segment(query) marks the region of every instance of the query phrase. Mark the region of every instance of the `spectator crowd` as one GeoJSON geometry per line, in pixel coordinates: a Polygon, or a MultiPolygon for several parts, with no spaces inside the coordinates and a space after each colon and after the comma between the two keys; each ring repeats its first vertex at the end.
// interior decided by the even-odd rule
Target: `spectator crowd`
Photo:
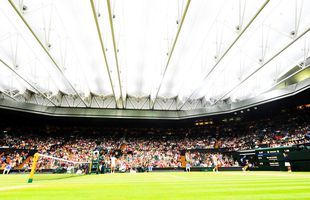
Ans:
{"type": "MultiPolygon", "coordinates": [[[[185,157],[187,162],[192,166],[203,167],[215,166],[214,160],[221,162],[222,166],[238,166],[237,162],[231,156],[218,153],[212,153],[197,151],[194,150],[223,149],[227,151],[235,151],[265,147],[274,147],[296,145],[294,144],[310,143],[309,136],[310,131],[309,118],[309,113],[291,113],[272,119],[268,118],[252,121],[224,123],[213,124],[208,126],[196,126],[189,128],[164,129],[146,128],[106,128],[68,127],[22,128],[4,128],[1,132],[0,148],[17,149],[22,151],[7,153],[0,153],[0,166],[2,169],[7,165],[11,165],[13,168],[20,165],[28,156],[27,150],[35,150],[42,154],[77,162],[87,162],[91,160],[95,160],[101,168],[108,168],[111,164],[111,155],[117,158],[116,164],[119,169],[126,169],[124,170],[143,168],[150,170],[154,167],[165,168],[176,168],[181,166],[181,151],[186,151],[185,157]]],[[[53,168],[51,161],[47,159],[43,159],[38,162],[39,168],[53,168]]]]}

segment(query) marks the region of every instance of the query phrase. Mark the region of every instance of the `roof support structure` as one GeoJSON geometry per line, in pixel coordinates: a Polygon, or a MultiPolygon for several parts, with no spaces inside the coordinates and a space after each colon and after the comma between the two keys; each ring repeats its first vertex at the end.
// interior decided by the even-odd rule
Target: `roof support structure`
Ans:
{"type": "Polygon", "coordinates": [[[167,109],[168,110],[170,110],[174,102],[175,103],[177,102],[175,101],[177,100],[173,99],[170,105],[167,109]]]}
{"type": "Polygon", "coordinates": [[[135,110],[136,108],[134,104],[131,100],[131,98],[127,98],[128,102],[132,105],[135,110]]]}
{"type": "MultiPolygon", "coordinates": [[[[105,107],[106,108],[108,108],[113,101],[113,98],[111,98],[111,99],[107,104],[105,107]]],[[[107,101],[109,99],[104,100],[107,101]]]]}
{"type": "Polygon", "coordinates": [[[22,20],[28,29],[31,33],[42,48],[44,51],[48,56],[54,65],[64,78],[76,94],[84,105],[87,107],[88,107],[87,103],[84,100],[80,95],[77,90],[76,90],[72,84],[65,75],[62,70],[59,66],[55,60],[43,44],[39,38],[32,29],[26,20],[15,5],[13,1],[12,0],[8,0],[11,5],[15,11],[22,20]]]}
{"type": "MultiPolygon", "coordinates": [[[[116,106],[117,108],[118,106],[117,99],[116,97],[114,88],[109,66],[107,59],[106,53],[105,52],[105,48],[103,42],[100,28],[99,24],[95,7],[94,0],[90,0],[91,5],[94,18],[94,20],[96,25],[98,36],[99,38],[102,51],[105,64],[107,72],[108,72],[109,79],[111,87],[115,102],[116,106]]],[[[123,107],[123,102],[122,104],[122,109],[123,107]]]]}
{"type": "MultiPolygon", "coordinates": [[[[240,38],[253,22],[265,7],[269,2],[271,0],[266,0],[262,6],[260,8],[255,14],[246,26],[244,27],[236,38],[230,45],[226,50],[219,58],[217,62],[215,64],[203,79],[202,83],[203,82],[207,79],[216,68],[218,65],[223,59],[227,54],[240,38]]],[[[182,104],[178,110],[181,110],[183,107],[188,101],[197,91],[199,88],[199,87],[195,89],[194,90],[186,99],[182,104]]]]}
{"type": "Polygon", "coordinates": [[[101,107],[98,101],[94,95],[92,98],[93,99],[94,99],[98,107],[101,108],[101,107]]]}
{"type": "Polygon", "coordinates": [[[71,107],[66,95],[63,95],[62,99],[63,97],[70,108],[71,107]]]}
{"type": "Polygon", "coordinates": [[[269,91],[274,88],[278,86],[282,83],[294,76],[302,71],[306,69],[307,68],[300,68],[299,70],[283,79],[280,81],[276,83],[264,91],[269,91]]]}
{"type": "Polygon", "coordinates": [[[110,27],[112,38],[114,50],[114,54],[116,66],[118,78],[120,92],[120,96],[122,104],[122,107],[124,107],[124,103],[123,96],[121,80],[119,66],[118,56],[116,43],[115,38],[114,28],[113,24],[113,20],[111,8],[110,0],[107,0],[107,4],[109,17],[110,27]]]}
{"type": "Polygon", "coordinates": [[[140,110],[143,109],[143,108],[145,105],[149,100],[149,98],[146,98],[145,102],[144,102],[140,108],[140,110]]]}
{"type": "Polygon", "coordinates": [[[14,97],[10,95],[4,91],[0,91],[0,93],[1,93],[5,96],[6,96],[11,99],[15,101],[16,101],[18,100],[14,97]]]}
{"type": "Polygon", "coordinates": [[[43,97],[46,99],[55,106],[59,106],[54,102],[48,97],[46,97],[48,96],[44,94],[32,84],[24,78],[17,72],[12,68],[5,62],[1,59],[0,58],[0,62],[4,65],[16,75],[22,80],[26,83],[37,92],[43,97]]]}
{"type": "Polygon", "coordinates": [[[163,73],[162,77],[160,81],[160,83],[156,92],[154,101],[152,102],[151,100],[151,109],[154,109],[154,106],[160,90],[165,76],[167,70],[173,53],[179,36],[181,30],[183,25],[183,23],[185,19],[189,6],[191,2],[191,0],[187,0],[187,3],[182,16],[178,30],[174,39],[174,41],[172,45],[171,51],[169,52],[169,56],[163,73]]]}
{"type": "Polygon", "coordinates": [[[288,48],[297,41],[303,36],[310,31],[310,28],[307,28],[303,33],[298,36],[292,41],[279,51],[269,59],[265,62],[258,68],[250,74],[239,83],[233,87],[233,88],[228,91],[213,103],[215,104],[219,101],[223,99],[224,97],[232,92],[236,89],[251,77],[275,58],[288,48]]]}

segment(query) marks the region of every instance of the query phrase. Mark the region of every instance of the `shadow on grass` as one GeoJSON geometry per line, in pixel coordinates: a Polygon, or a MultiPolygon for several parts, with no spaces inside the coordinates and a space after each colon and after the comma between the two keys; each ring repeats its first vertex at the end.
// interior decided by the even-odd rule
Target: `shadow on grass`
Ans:
{"type": "Polygon", "coordinates": [[[38,174],[34,175],[33,181],[41,181],[54,180],[69,179],[73,178],[82,177],[86,175],[84,174],[79,175],[75,174],[38,174]]]}

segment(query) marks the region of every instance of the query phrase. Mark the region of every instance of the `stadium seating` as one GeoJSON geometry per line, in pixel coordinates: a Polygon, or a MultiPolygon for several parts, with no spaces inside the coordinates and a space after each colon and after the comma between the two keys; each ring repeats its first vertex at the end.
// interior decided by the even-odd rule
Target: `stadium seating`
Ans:
{"type": "MultiPolygon", "coordinates": [[[[293,113],[286,113],[272,119],[266,118],[254,121],[237,122],[218,125],[214,124],[207,127],[203,127],[195,126],[190,128],[166,129],[142,128],[129,129],[121,128],[58,127],[48,127],[48,129],[44,129],[36,127],[28,128],[6,127],[1,136],[0,147],[4,147],[0,150],[2,168],[7,163],[11,163],[15,169],[25,169],[24,165],[31,166],[31,159],[26,157],[32,156],[35,152],[59,158],[71,160],[75,162],[85,162],[91,160],[95,163],[94,167],[99,166],[104,166],[108,170],[110,163],[110,156],[114,155],[118,158],[117,167],[124,166],[128,170],[132,168],[144,170],[151,166],[155,168],[177,168],[184,167],[185,163],[189,163],[194,167],[210,167],[214,166],[214,159],[219,160],[224,167],[233,167],[241,165],[240,161],[228,152],[266,147],[272,147],[289,146],[297,144],[302,144],[310,142],[308,135],[310,130],[308,123],[309,119],[309,111],[302,111],[293,113]]],[[[44,159],[39,162],[39,168],[46,169],[45,163],[44,159]]]]}

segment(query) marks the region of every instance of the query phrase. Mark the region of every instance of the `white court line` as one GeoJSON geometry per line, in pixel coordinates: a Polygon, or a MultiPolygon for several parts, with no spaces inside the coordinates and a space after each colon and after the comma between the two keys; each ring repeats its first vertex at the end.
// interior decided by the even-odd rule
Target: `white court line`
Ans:
{"type": "Polygon", "coordinates": [[[4,187],[0,187],[0,191],[16,190],[27,188],[36,187],[33,185],[22,185],[20,186],[14,186],[4,187]]]}
{"type": "Polygon", "coordinates": [[[164,174],[169,176],[167,177],[172,177],[176,178],[180,180],[192,180],[192,178],[185,177],[176,175],[174,174],[168,173],[164,174]]]}

